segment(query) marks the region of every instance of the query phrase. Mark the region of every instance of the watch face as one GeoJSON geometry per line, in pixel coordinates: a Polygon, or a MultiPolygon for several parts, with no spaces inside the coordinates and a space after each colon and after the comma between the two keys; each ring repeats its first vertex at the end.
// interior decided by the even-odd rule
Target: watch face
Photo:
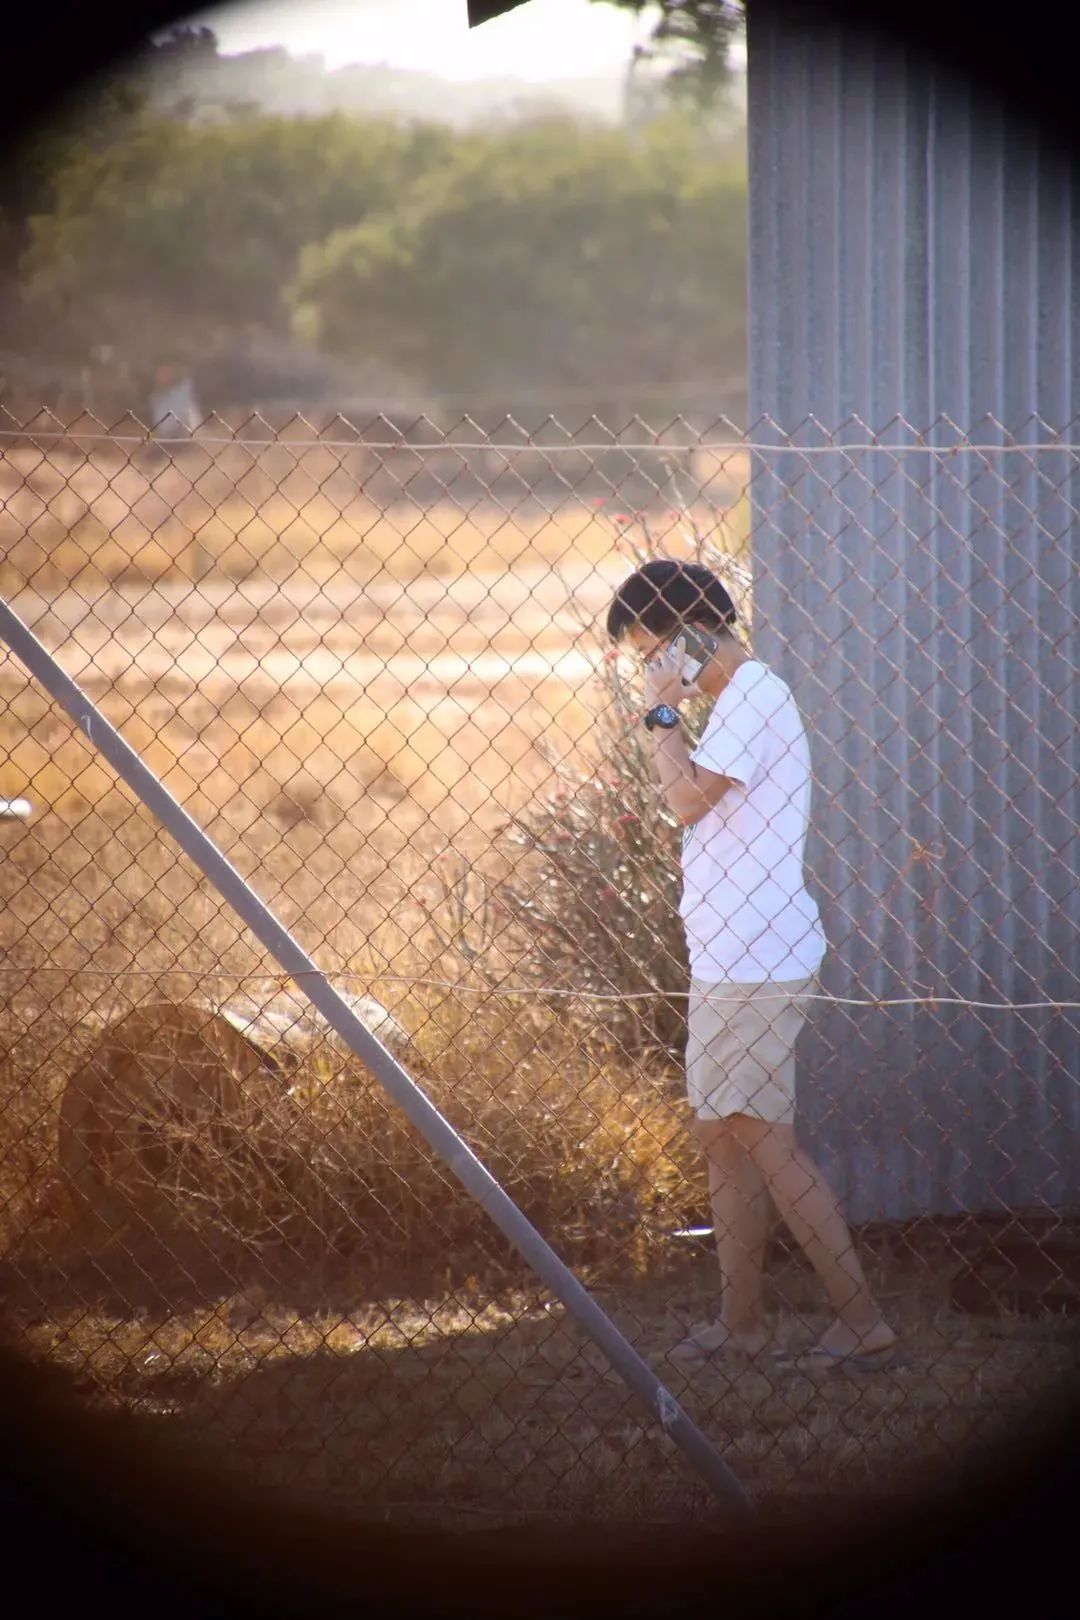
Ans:
{"type": "Polygon", "coordinates": [[[668,729],[673,728],[679,724],[678,712],[671,706],[662,704],[656,706],[646,717],[646,726],[651,730],[655,725],[668,729]]]}

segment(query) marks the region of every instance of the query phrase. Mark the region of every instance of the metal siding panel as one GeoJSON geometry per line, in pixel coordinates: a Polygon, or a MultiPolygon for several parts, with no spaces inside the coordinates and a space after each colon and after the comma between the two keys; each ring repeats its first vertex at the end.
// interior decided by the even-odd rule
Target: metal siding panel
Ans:
{"type": "MultiPolygon", "coordinates": [[[[941,705],[959,735],[951,775],[956,790],[942,804],[941,839],[949,872],[948,933],[956,943],[942,964],[942,988],[980,1000],[1001,996],[1008,953],[1008,914],[997,886],[1002,871],[1001,848],[994,843],[1002,813],[1000,781],[1004,766],[1004,693],[1000,682],[998,638],[1000,558],[993,554],[1002,519],[1000,463],[970,454],[936,468],[930,499],[944,508],[952,523],[937,530],[937,549],[958,586],[950,607],[959,637],[952,649],[943,645],[941,661],[947,673],[953,653],[952,701],[941,705]]],[[[1003,346],[997,315],[1004,294],[1001,273],[1003,132],[984,123],[977,140],[968,135],[965,156],[970,179],[966,199],[966,260],[944,251],[932,272],[941,285],[961,276],[968,311],[967,346],[954,360],[966,384],[963,396],[948,395],[950,412],[978,442],[1001,443],[1001,432],[979,418],[980,410],[999,408],[1003,346]]],[[[955,1056],[954,1088],[971,1114],[971,1146],[954,1174],[958,1198],[963,1207],[995,1207],[1000,1166],[990,1164],[975,1137],[990,1141],[993,1102],[1002,1089],[1000,1071],[1011,1049],[1007,1030],[995,1014],[959,1010],[949,1021],[955,1056]]],[[[938,144],[940,164],[950,160],[950,141],[943,137],[938,144]]],[[[963,116],[970,129],[971,109],[968,97],[963,116]]]]}
{"type": "MultiPolygon", "coordinates": [[[[1080,999],[1078,577],[1074,550],[1080,488],[1075,456],[898,453],[850,448],[868,435],[843,424],[855,414],[889,446],[913,443],[898,414],[943,452],[965,434],[991,445],[1025,429],[1033,412],[1065,430],[1076,412],[1075,176],[985,106],[892,54],[841,38],[815,45],[750,12],[751,427],[760,443],[835,444],[826,453],[764,452],[753,457],[755,613],[759,649],[791,682],[810,729],[817,785],[808,858],[832,943],[823,983],[837,995],[958,994],[979,1000],[1080,999]]],[[[1080,1042],[1075,1014],[828,1007],[815,1012],[801,1051],[802,1127],[856,1219],[1071,1200],[1080,1196],[1080,1042]]]]}
{"type": "MultiPolygon", "coordinates": [[[[1040,828],[1045,844],[1058,858],[1048,864],[1043,881],[1048,909],[1060,920],[1049,956],[1048,979],[1059,999],[1080,999],[1080,837],[1072,789],[1080,773],[1080,735],[1075,720],[1080,711],[1080,682],[1073,629],[1080,614],[1080,571],[1076,566],[1075,538],[1077,485],[1075,458],[1058,453],[1042,459],[1040,514],[1046,532],[1039,564],[1043,590],[1039,611],[1046,642],[1040,667],[1039,728],[1048,742],[1043,771],[1040,828]]],[[[1038,194],[1038,324],[1041,404],[1054,421],[1067,425],[1076,410],[1072,390],[1073,331],[1079,304],[1074,277],[1075,196],[1067,188],[1056,159],[1045,159],[1038,194]],[[1063,189],[1069,206],[1060,206],[1063,189]]],[[[1054,1021],[1039,1116],[1040,1140],[1051,1144],[1071,1122],[1072,1177],[1076,1178],[1077,1143],[1075,1101],[1080,1078],[1080,1048],[1076,1020],[1062,1015],[1054,1021]]],[[[1048,1197],[1060,1202],[1069,1172],[1058,1166],[1050,1169],[1048,1197]]]]}

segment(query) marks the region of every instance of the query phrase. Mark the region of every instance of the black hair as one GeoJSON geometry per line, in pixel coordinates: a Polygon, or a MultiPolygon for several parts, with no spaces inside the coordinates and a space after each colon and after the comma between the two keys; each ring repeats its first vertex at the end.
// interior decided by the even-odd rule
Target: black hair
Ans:
{"type": "Polygon", "coordinates": [[[675,632],[682,622],[692,622],[710,630],[728,630],[736,623],[737,615],[731,598],[719,578],[703,565],[670,559],[655,559],[645,564],[625,580],[616,593],[607,614],[607,633],[617,642],[636,624],[653,635],[664,636],[675,632]]]}

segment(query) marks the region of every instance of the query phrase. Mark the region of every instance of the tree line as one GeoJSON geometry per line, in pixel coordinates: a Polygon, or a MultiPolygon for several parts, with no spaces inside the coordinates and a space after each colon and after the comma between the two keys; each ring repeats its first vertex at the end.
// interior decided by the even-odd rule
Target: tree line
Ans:
{"type": "Polygon", "coordinates": [[[743,373],[745,336],[746,186],[742,148],[716,139],[685,106],[634,129],[602,127],[556,117],[503,127],[459,131],[436,123],[332,115],[289,119],[242,107],[208,121],[165,115],[122,86],[34,142],[0,197],[0,240],[7,269],[0,349],[38,364],[80,368],[105,353],[133,376],[170,361],[190,369],[213,397],[229,356],[245,348],[279,355],[285,373],[309,355],[324,389],[394,385],[400,394],[510,396],[515,390],[632,401],[643,390],[673,406],[743,373]]]}

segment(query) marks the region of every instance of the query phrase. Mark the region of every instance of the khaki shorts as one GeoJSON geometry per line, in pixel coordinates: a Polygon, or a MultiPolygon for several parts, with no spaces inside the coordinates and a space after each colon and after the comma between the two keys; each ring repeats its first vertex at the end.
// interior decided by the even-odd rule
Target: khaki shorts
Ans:
{"type": "Polygon", "coordinates": [[[814,988],[814,978],[796,981],[709,985],[692,980],[689,1000],[686,1063],[687,1092],[692,1109],[699,1119],[712,1120],[742,1113],[774,1123],[793,1123],[795,1111],[795,1042],[806,1020],[807,996],[814,988]]]}

